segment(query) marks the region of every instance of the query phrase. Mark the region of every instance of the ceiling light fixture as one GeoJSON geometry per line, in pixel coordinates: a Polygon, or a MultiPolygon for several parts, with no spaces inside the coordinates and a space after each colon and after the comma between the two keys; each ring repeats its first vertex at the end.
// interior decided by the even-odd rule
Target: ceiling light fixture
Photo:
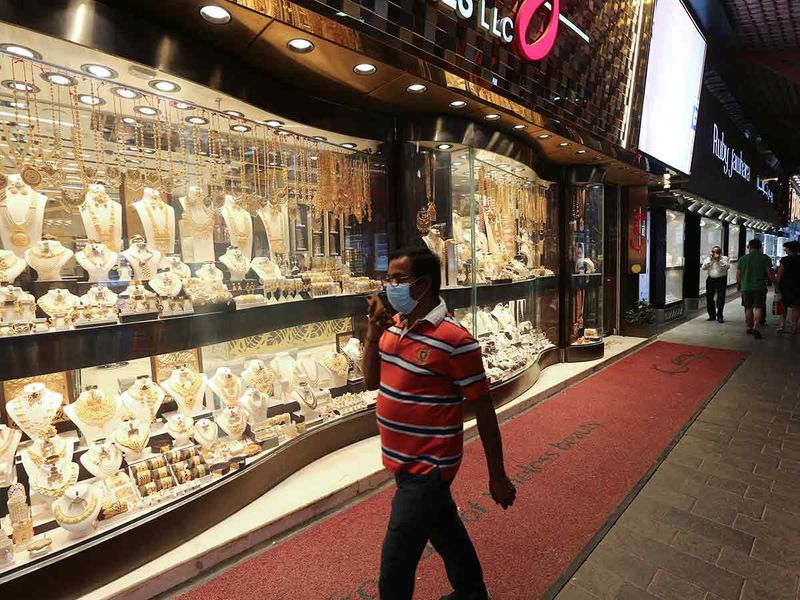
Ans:
{"type": "Polygon", "coordinates": [[[541,140],[546,140],[551,138],[552,136],[549,134],[541,134],[536,137],[541,140]]]}
{"type": "Polygon", "coordinates": [[[356,74],[363,75],[371,75],[377,72],[377,68],[375,65],[368,63],[361,63],[354,66],[353,70],[356,74]]]}
{"type": "Polygon", "coordinates": [[[192,116],[186,117],[185,121],[190,124],[197,125],[203,125],[208,123],[208,119],[196,115],[192,116]]]}
{"type": "Polygon", "coordinates": [[[192,109],[195,107],[185,102],[178,101],[173,104],[176,109],[183,110],[187,110],[192,109]]]}
{"type": "Polygon", "coordinates": [[[436,146],[438,150],[449,150],[453,147],[451,146],[453,145],[444,143],[436,146]]]}
{"type": "Polygon", "coordinates": [[[423,93],[427,90],[427,86],[419,83],[409,85],[406,89],[406,92],[414,94],[419,94],[423,93]]]}
{"type": "Polygon", "coordinates": [[[136,125],[139,123],[132,117],[123,117],[122,120],[125,123],[131,125],[136,125]]]}
{"type": "Polygon", "coordinates": [[[228,24],[231,20],[231,15],[229,11],[222,7],[215,5],[207,5],[200,8],[199,13],[204,20],[213,24],[228,24]]]}
{"type": "Polygon", "coordinates": [[[449,103],[450,108],[457,109],[461,109],[467,106],[467,102],[462,100],[456,100],[449,103]]]}
{"type": "Polygon", "coordinates": [[[463,163],[459,161],[455,161],[451,163],[452,168],[453,167],[458,167],[462,166],[463,163]]]}
{"type": "Polygon", "coordinates": [[[22,81],[7,80],[2,82],[2,85],[7,88],[17,91],[26,92],[37,92],[40,90],[37,87],[22,81]]]}
{"type": "Polygon", "coordinates": [[[567,147],[571,144],[568,142],[562,142],[558,144],[558,147],[567,147]]]}
{"type": "Polygon", "coordinates": [[[148,106],[135,106],[134,111],[142,115],[151,116],[159,114],[160,111],[158,109],[148,106]]]}
{"type": "Polygon", "coordinates": [[[581,150],[579,150],[575,153],[578,155],[583,155],[587,153],[587,150],[583,149],[581,150]]]}
{"type": "Polygon", "coordinates": [[[81,66],[81,70],[93,76],[105,79],[112,79],[117,77],[118,73],[112,69],[98,64],[85,64],[81,66]]]}
{"type": "Polygon", "coordinates": [[[3,52],[29,59],[41,59],[43,55],[29,48],[15,44],[1,44],[0,48],[3,52]]]}
{"type": "Polygon", "coordinates": [[[141,97],[140,93],[136,91],[126,87],[114,87],[110,91],[119,97],[127,99],[135,99],[141,97]]]}
{"type": "Polygon", "coordinates": [[[513,129],[518,130],[522,130],[527,128],[527,125],[523,124],[516,124],[518,125],[514,125],[513,129]]]}
{"type": "Polygon", "coordinates": [[[277,128],[281,128],[284,124],[285,123],[279,120],[272,119],[272,120],[261,121],[261,123],[270,127],[277,128]]]}
{"type": "Polygon", "coordinates": [[[79,101],[84,104],[92,106],[96,106],[101,105],[105,103],[105,101],[98,97],[90,95],[84,95],[79,95],[79,101]]]}
{"type": "Polygon", "coordinates": [[[238,124],[231,126],[231,130],[242,133],[251,131],[252,128],[250,126],[243,124],[238,124]]]}
{"type": "Polygon", "coordinates": [[[175,83],[165,80],[154,80],[149,82],[150,87],[162,92],[169,93],[178,91],[181,89],[179,85],[175,83]]]}
{"type": "Polygon", "coordinates": [[[352,149],[356,148],[357,144],[350,142],[345,142],[347,143],[342,143],[341,146],[348,149],[352,149]]]}
{"type": "Polygon", "coordinates": [[[313,136],[313,139],[317,141],[323,142],[327,141],[327,138],[325,136],[321,136],[317,135],[318,136],[313,136]]]}
{"type": "Polygon", "coordinates": [[[52,72],[46,72],[41,75],[43,79],[55,85],[62,86],[72,86],[76,84],[76,80],[72,77],[60,73],[52,72]]]}
{"type": "Polygon", "coordinates": [[[484,120],[494,121],[498,120],[502,117],[498,114],[494,113],[489,113],[484,116],[484,120]]]}
{"type": "Polygon", "coordinates": [[[304,38],[293,38],[287,43],[287,47],[293,52],[303,54],[309,53],[313,51],[315,47],[313,43],[309,40],[304,38]]]}
{"type": "Polygon", "coordinates": [[[244,114],[238,111],[232,110],[227,110],[223,111],[226,115],[238,118],[243,118],[244,114]]]}
{"type": "Polygon", "coordinates": [[[287,136],[291,133],[285,130],[279,130],[277,133],[282,136],[287,136]]]}

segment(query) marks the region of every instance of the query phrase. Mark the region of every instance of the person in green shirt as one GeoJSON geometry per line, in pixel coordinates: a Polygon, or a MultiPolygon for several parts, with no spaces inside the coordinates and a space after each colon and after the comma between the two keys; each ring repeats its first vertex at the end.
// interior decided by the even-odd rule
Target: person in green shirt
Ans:
{"type": "Polygon", "coordinates": [[[757,339],[761,339],[760,329],[765,315],[767,292],[767,281],[775,282],[775,276],[772,269],[772,262],[770,258],[762,253],[762,245],[760,240],[754,239],[748,243],[748,254],[740,258],[737,264],[737,289],[741,290],[742,303],[745,309],[745,315],[747,326],[747,333],[752,335],[757,339]]]}

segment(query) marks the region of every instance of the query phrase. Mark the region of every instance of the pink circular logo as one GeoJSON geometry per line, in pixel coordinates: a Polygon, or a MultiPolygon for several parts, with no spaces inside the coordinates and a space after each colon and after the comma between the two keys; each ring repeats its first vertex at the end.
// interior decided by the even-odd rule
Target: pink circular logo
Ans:
{"type": "Polygon", "coordinates": [[[515,26],[516,34],[516,46],[522,57],[530,61],[541,60],[549,54],[554,46],[557,36],[560,12],[560,0],[553,0],[551,14],[542,36],[531,42],[527,42],[526,35],[531,20],[536,11],[544,4],[545,0],[525,0],[517,13],[515,26]]]}

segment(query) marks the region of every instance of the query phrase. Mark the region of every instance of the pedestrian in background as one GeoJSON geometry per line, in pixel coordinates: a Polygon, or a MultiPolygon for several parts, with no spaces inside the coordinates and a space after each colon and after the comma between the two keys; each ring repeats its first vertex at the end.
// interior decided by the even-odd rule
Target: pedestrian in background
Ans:
{"type": "Polygon", "coordinates": [[[730,262],[728,257],[722,255],[722,248],[719,246],[713,246],[708,257],[706,257],[702,265],[702,269],[707,272],[706,291],[707,299],[708,321],[712,321],[716,320],[720,323],[724,323],[723,309],[724,307],[727,289],[727,278],[730,267],[730,262]]]}
{"type": "Polygon", "coordinates": [[[741,291],[742,301],[744,308],[748,334],[752,334],[757,339],[762,339],[761,328],[766,312],[767,282],[770,281],[774,284],[776,280],[770,257],[763,254],[761,240],[753,239],[748,244],[748,254],[740,258],[737,264],[737,289],[741,291]]]}
{"type": "MultiPolygon", "coordinates": [[[[780,300],[786,312],[791,312],[791,328],[793,334],[798,334],[798,323],[800,319],[800,242],[792,241],[784,244],[786,255],[780,261],[778,269],[776,288],[776,294],[779,294],[780,300]]],[[[782,323],[778,330],[783,331],[784,327],[782,323]]],[[[782,322],[785,323],[785,315],[782,322]]]]}

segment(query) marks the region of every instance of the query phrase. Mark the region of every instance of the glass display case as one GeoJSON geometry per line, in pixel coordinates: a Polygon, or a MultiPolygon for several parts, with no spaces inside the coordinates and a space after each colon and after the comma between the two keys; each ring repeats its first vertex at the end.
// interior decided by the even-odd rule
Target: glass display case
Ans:
{"type": "Polygon", "coordinates": [[[570,282],[569,343],[575,345],[602,344],[603,322],[603,294],[602,290],[603,274],[603,210],[604,188],[601,184],[570,185],[568,197],[568,207],[569,211],[567,245],[571,270],[570,282]]]}
{"type": "Polygon", "coordinates": [[[502,155],[462,145],[415,142],[406,144],[404,157],[411,180],[409,186],[416,223],[403,241],[407,244],[424,244],[440,257],[442,265],[442,296],[455,317],[481,341],[487,373],[495,389],[506,384],[534,366],[539,366],[545,353],[558,346],[558,210],[556,185],[540,178],[530,166],[502,155]]]}
{"type": "MultiPolygon", "coordinates": [[[[706,258],[710,255],[711,249],[715,246],[722,248],[724,229],[722,223],[717,220],[704,217],[700,221],[700,263],[701,267],[706,258]]],[[[700,269],[699,284],[699,291],[701,298],[706,292],[706,281],[708,276],[708,272],[700,269]]]]}
{"type": "Polygon", "coordinates": [[[684,252],[685,226],[685,216],[682,212],[666,210],[666,262],[665,275],[666,279],[665,294],[665,305],[683,301],[683,277],[685,261],[684,252]]]}
{"type": "Polygon", "coordinates": [[[729,224],[728,242],[727,255],[730,261],[731,267],[728,272],[728,277],[727,282],[729,286],[736,284],[736,276],[737,264],[739,257],[740,241],[741,227],[738,225],[729,224]]]}

